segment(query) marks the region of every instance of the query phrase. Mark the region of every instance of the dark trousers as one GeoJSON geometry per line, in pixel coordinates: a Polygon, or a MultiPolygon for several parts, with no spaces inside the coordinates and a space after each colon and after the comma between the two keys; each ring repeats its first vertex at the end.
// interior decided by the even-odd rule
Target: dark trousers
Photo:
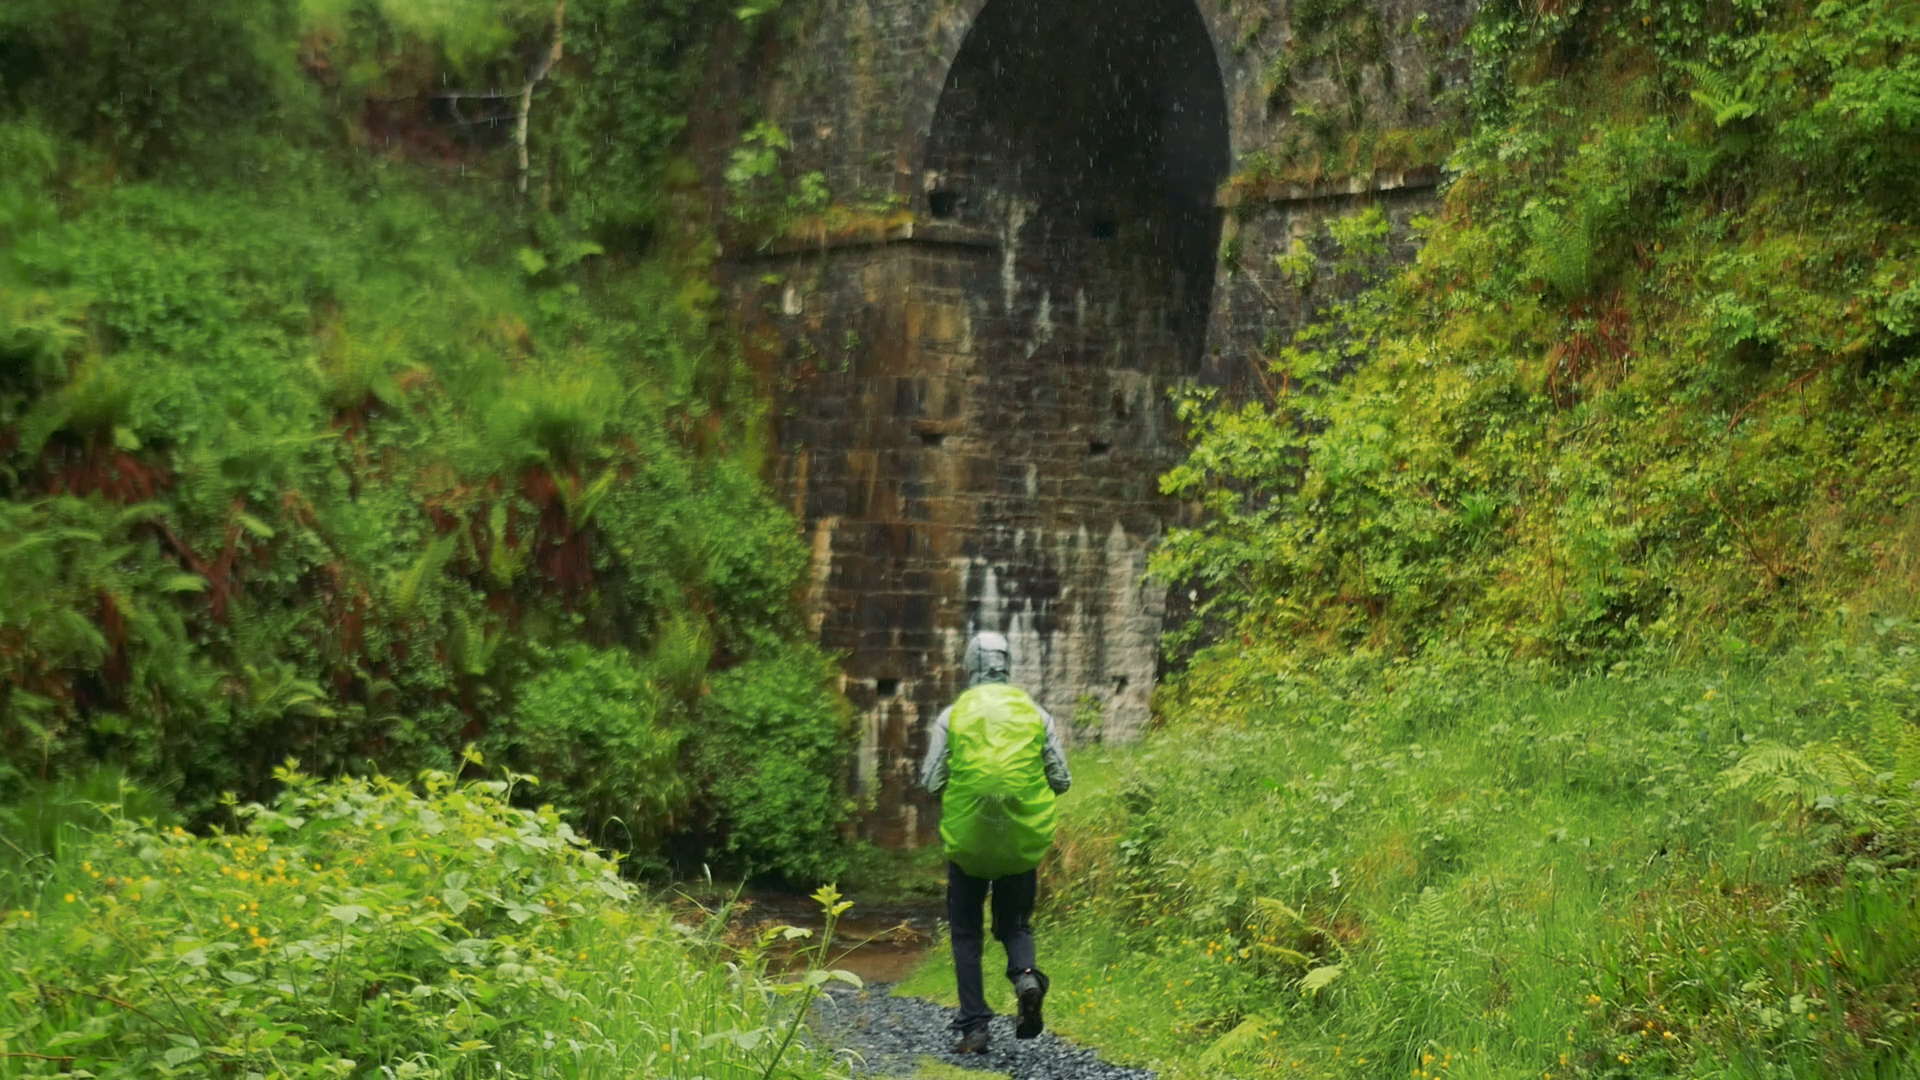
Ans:
{"type": "MultiPolygon", "coordinates": [[[[1031,916],[1037,894],[1037,871],[995,879],[974,878],[950,861],[947,897],[947,912],[956,972],[960,1010],[952,1026],[963,1032],[987,1023],[994,1014],[985,1001],[982,970],[984,941],[983,906],[991,892],[993,936],[1003,944],[1007,958],[1006,975],[1011,981],[1020,973],[1034,968],[1035,951],[1031,927],[1031,916]]],[[[1040,975],[1043,988],[1048,980],[1040,975]]]]}

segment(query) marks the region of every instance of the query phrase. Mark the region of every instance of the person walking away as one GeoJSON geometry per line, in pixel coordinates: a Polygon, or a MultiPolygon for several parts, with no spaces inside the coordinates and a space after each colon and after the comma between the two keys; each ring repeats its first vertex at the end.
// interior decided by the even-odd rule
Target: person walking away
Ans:
{"type": "Polygon", "coordinates": [[[1032,1039],[1044,1029],[1042,1007],[1050,981],[1036,966],[1031,922],[1040,860],[1054,839],[1057,796],[1070,789],[1071,776],[1053,718],[1022,689],[1010,684],[1010,649],[1003,635],[988,632],[974,635],[964,651],[970,687],[934,720],[920,778],[924,789],[942,799],[940,832],[948,861],[947,907],[960,1008],[952,1027],[961,1034],[956,1053],[985,1054],[993,1011],[986,1004],[982,980],[983,906],[991,894],[993,935],[1003,945],[1018,1004],[1017,1039],[1032,1039]]]}

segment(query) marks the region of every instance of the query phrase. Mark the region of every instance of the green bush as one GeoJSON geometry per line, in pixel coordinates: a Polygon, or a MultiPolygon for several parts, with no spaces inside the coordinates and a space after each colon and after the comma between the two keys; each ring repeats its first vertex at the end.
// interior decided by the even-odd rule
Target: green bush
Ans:
{"type": "Polygon", "coordinates": [[[812,646],[798,645],[746,662],[717,676],[701,710],[696,754],[710,791],[726,853],[745,871],[777,875],[795,884],[835,880],[846,867],[848,848],[838,829],[850,814],[845,790],[851,715],[834,687],[835,671],[828,659],[812,646]]]}
{"type": "MultiPolygon", "coordinates": [[[[773,1068],[783,1023],[774,989],[751,966],[723,968],[662,911],[639,903],[612,863],[592,853],[552,809],[514,809],[509,782],[459,783],[429,772],[419,794],[385,780],[322,784],[289,771],[286,792],[271,804],[234,807],[238,828],[203,838],[118,818],[109,830],[35,875],[5,878],[9,907],[0,920],[0,1076],[522,1077],[764,1077],[773,1068]]],[[[787,1047],[783,1067],[790,1076],[821,1076],[820,1064],[805,1048],[787,1047]]]]}
{"type": "MultiPolygon", "coordinates": [[[[627,649],[595,650],[576,644],[541,665],[543,672],[519,688],[512,714],[485,740],[492,757],[535,772],[554,785],[555,804],[580,819],[624,832],[629,842],[656,840],[675,814],[685,807],[691,788],[681,766],[681,745],[688,732],[678,703],[654,684],[650,671],[627,649]]],[[[692,670],[704,675],[705,655],[695,655],[692,670]]]]}
{"type": "Polygon", "coordinates": [[[290,0],[173,0],[169,3],[134,0],[19,0],[0,10],[0,109],[39,115],[68,134],[104,147],[115,163],[142,173],[241,133],[257,132],[303,98],[295,68],[296,13],[290,0]]]}

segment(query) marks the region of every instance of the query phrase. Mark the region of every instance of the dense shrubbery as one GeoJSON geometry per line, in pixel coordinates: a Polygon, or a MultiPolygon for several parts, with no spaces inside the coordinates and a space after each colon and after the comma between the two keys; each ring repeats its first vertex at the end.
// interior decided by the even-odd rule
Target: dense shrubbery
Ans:
{"type": "Polygon", "coordinates": [[[1393,651],[1445,640],[1574,663],[1607,662],[1648,647],[1711,653],[1726,633],[1758,643],[1786,641],[1840,604],[1904,613],[1916,588],[1913,425],[1916,419],[1914,130],[1920,121],[1920,29],[1899,1],[1778,5],[1731,0],[1637,0],[1619,5],[1489,3],[1481,13],[1477,128],[1455,154],[1444,210],[1423,226],[1419,263],[1362,290],[1383,223],[1349,222],[1319,244],[1346,252],[1308,293],[1325,318],[1273,357],[1266,397],[1242,410],[1190,406],[1199,448],[1165,486],[1214,510],[1204,528],[1176,535],[1156,565],[1162,576],[1205,584],[1216,616],[1251,638],[1338,650],[1361,642],[1393,651]]]}
{"type": "Polygon", "coordinates": [[[841,776],[849,709],[828,684],[833,670],[824,656],[813,650],[799,649],[748,662],[717,676],[703,711],[708,730],[702,753],[705,774],[713,777],[714,804],[726,836],[725,849],[753,868],[773,871],[793,882],[836,879],[845,866],[847,853],[838,834],[838,824],[847,818],[841,776]]]}
{"type": "Polygon", "coordinates": [[[110,762],[172,795],[197,819],[228,789],[264,797],[275,765],[290,756],[314,774],[451,767],[467,742],[556,783],[555,803],[610,844],[653,846],[675,831],[730,837],[752,822],[797,813],[818,827],[800,849],[735,841],[738,862],[803,875],[837,866],[845,730],[826,666],[806,642],[792,605],[806,558],[789,517],[759,486],[760,400],[729,342],[710,330],[702,233],[640,247],[654,216],[676,198],[695,223],[697,195],[664,180],[693,62],[710,30],[711,6],[582,1],[566,11],[569,48],[536,83],[526,169],[516,133],[445,93],[526,79],[529,57],[551,56],[555,8],[506,0],[430,5],[313,2],[300,12],[209,5],[164,35],[140,31],[153,6],[102,1],[76,10],[32,6],[0,16],[0,686],[0,801],[39,781],[110,762]],[[741,663],[780,669],[789,701],[756,704],[769,749],[803,742],[824,779],[799,786],[756,777],[764,758],[714,748],[736,723],[733,706],[704,704],[711,676],[741,663]],[[102,120],[87,103],[110,99],[118,111],[102,120]],[[617,162],[579,156],[617,144],[617,162]]]}
{"type": "Polygon", "coordinates": [[[190,3],[129,3],[119,0],[21,0],[0,11],[0,111],[39,115],[64,135],[86,140],[107,155],[109,166],[147,174],[186,159],[209,166],[248,136],[263,137],[270,122],[298,123],[306,97],[294,67],[299,19],[292,0],[196,0],[190,3]]]}
{"type": "Polygon", "coordinates": [[[764,1077],[784,1056],[783,1075],[818,1076],[821,1068],[803,1047],[781,1044],[787,1028],[776,987],[760,979],[753,964],[725,967],[661,910],[638,905],[613,864],[592,853],[553,809],[513,809],[507,781],[457,785],[447,774],[425,774],[423,795],[384,780],[325,784],[284,772],[285,792],[271,805],[235,806],[236,830],[202,837],[115,817],[100,835],[74,834],[58,861],[9,866],[0,933],[0,1076],[521,1077],[764,1077]]]}

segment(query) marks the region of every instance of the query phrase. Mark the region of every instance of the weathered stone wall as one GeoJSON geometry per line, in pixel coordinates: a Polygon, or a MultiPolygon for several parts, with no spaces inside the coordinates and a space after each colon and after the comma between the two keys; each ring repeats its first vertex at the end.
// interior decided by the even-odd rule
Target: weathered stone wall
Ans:
{"type": "Polygon", "coordinates": [[[1276,96],[1269,61],[1286,46],[1288,5],[1237,4],[1231,15],[1205,0],[822,0],[793,39],[753,74],[758,100],[794,141],[793,171],[820,170],[843,202],[904,207],[913,219],[844,236],[737,245],[729,254],[729,302],[776,395],[777,481],[810,534],[816,559],[809,608],[822,643],[846,656],[847,690],[863,714],[855,788],[873,802],[863,828],[878,842],[907,846],[930,839],[932,822],[911,783],[927,720],[960,690],[959,656],[968,633],[997,628],[1014,639],[1016,677],[1079,738],[1131,739],[1147,722],[1166,587],[1142,578],[1150,548],[1184,510],[1158,494],[1157,479],[1183,453],[1167,391],[1189,379],[1241,386],[1264,341],[1285,337],[1315,306],[1272,273],[1273,257],[1312,243],[1326,218],[1384,200],[1398,226],[1433,203],[1434,175],[1348,176],[1302,184],[1222,187],[1231,170],[1287,147],[1290,102],[1377,91],[1376,120],[1421,123],[1450,77],[1432,58],[1435,44],[1464,25],[1467,3],[1375,3],[1388,43],[1354,89],[1299,70],[1276,96]],[[1224,228],[1237,265],[1217,265],[1224,228]]]}

